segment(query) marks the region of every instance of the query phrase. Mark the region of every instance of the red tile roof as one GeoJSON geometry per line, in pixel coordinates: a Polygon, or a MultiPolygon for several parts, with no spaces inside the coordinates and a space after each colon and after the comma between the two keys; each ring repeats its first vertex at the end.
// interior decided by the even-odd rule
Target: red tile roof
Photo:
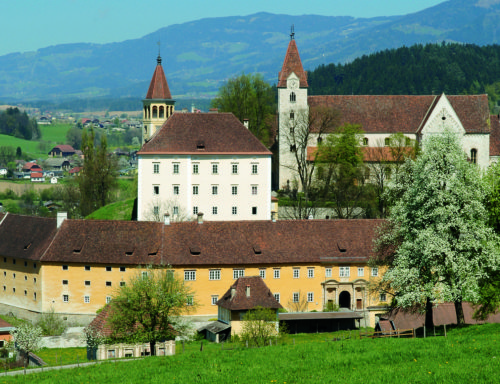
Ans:
{"type": "MultiPolygon", "coordinates": [[[[424,96],[396,95],[391,96],[353,95],[335,95],[331,96],[308,96],[309,107],[325,106],[340,111],[340,126],[347,123],[360,125],[365,133],[416,133],[425,124],[428,114],[435,105],[439,96],[428,95],[424,96]]],[[[490,128],[488,122],[490,116],[489,111],[487,95],[458,95],[454,96],[446,96],[459,118],[467,133],[490,133],[490,128]]]]}
{"type": "Polygon", "coordinates": [[[497,115],[492,115],[490,118],[491,125],[490,144],[490,156],[500,156],[500,117],[497,115]]]}
{"type": "Polygon", "coordinates": [[[271,152],[231,113],[173,113],[150,141],[143,145],[138,154],[225,154],[248,154],[271,155],[271,152]]]}
{"type": "Polygon", "coordinates": [[[217,303],[218,306],[231,310],[247,310],[252,309],[258,306],[266,308],[277,309],[282,308],[281,304],[277,302],[273,295],[261,277],[257,276],[250,276],[248,277],[239,277],[236,281],[217,303]],[[232,297],[232,292],[233,288],[235,291],[234,297],[232,297]],[[249,296],[247,296],[247,287],[249,287],[249,296]]]}
{"type": "Polygon", "coordinates": [[[161,58],[162,57],[158,56],[157,63],[154,73],[152,77],[148,91],[145,99],[172,99],[168,84],[161,63],[161,58]]]}
{"type": "Polygon", "coordinates": [[[296,43],[294,39],[292,39],[289,44],[285,57],[282,69],[279,73],[278,87],[283,87],[284,89],[287,85],[287,79],[293,71],[300,80],[300,87],[308,87],[307,78],[307,72],[304,71],[296,43]]]}
{"type": "Polygon", "coordinates": [[[53,151],[55,149],[60,149],[62,153],[63,152],[75,152],[75,149],[70,145],[57,145],[51,150],[53,151]]]}
{"type": "Polygon", "coordinates": [[[24,164],[22,169],[25,170],[41,170],[42,168],[37,164],[33,162],[28,162],[24,164]]]}
{"type": "Polygon", "coordinates": [[[12,325],[6,321],[0,318],[0,328],[6,328],[13,327],[13,325],[12,325]]]}
{"type": "Polygon", "coordinates": [[[41,178],[43,177],[43,173],[39,172],[31,172],[30,177],[31,178],[41,178]]]}

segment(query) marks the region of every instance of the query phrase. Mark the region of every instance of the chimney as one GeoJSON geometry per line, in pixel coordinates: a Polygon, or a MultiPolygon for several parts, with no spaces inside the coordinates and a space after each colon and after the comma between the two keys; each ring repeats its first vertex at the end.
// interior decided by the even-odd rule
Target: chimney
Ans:
{"type": "Polygon", "coordinates": [[[235,297],[236,293],[236,289],[235,287],[231,287],[231,299],[233,299],[235,297]]]}
{"type": "Polygon", "coordinates": [[[164,214],[164,224],[166,225],[170,225],[170,215],[168,212],[164,214]]]}
{"type": "Polygon", "coordinates": [[[203,224],[203,213],[199,212],[197,215],[197,220],[198,224],[203,224]]]}
{"type": "Polygon", "coordinates": [[[246,296],[249,297],[250,297],[250,285],[247,285],[246,288],[246,296]]]}
{"type": "Polygon", "coordinates": [[[57,212],[57,228],[60,228],[63,222],[63,221],[67,219],[67,212],[57,212]]]}
{"type": "Polygon", "coordinates": [[[248,118],[244,118],[243,121],[244,126],[248,129],[249,129],[249,120],[248,118]]]}
{"type": "Polygon", "coordinates": [[[272,222],[276,222],[276,220],[277,212],[275,211],[273,211],[272,210],[271,215],[272,222]]]}

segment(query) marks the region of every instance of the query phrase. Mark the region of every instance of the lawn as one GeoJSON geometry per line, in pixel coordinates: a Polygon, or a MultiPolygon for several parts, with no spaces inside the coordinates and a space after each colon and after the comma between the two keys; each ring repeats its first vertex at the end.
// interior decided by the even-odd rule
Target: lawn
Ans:
{"type": "Polygon", "coordinates": [[[130,199],[109,204],[95,211],[86,217],[86,219],[107,220],[125,220],[130,221],[132,218],[132,214],[134,203],[134,198],[130,199]]]}
{"type": "MultiPolygon", "coordinates": [[[[220,345],[210,344],[201,353],[199,348],[187,349],[183,354],[181,345],[177,345],[177,355],[170,357],[152,357],[125,363],[108,362],[90,367],[33,374],[27,377],[1,377],[0,382],[22,382],[53,383],[57,382],[100,383],[136,383],[140,382],[157,383],[318,383],[492,383],[500,381],[500,324],[488,325],[451,329],[446,337],[435,337],[411,339],[351,339],[340,341],[325,341],[322,333],[315,341],[291,343],[257,349],[238,348],[222,350],[220,345]]],[[[288,340],[299,339],[301,335],[292,335],[288,340]]],[[[200,346],[198,341],[192,346],[200,346]]]]}

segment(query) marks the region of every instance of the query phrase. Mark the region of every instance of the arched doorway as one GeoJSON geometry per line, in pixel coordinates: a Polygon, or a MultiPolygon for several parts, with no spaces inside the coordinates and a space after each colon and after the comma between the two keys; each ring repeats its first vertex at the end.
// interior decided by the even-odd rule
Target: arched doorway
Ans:
{"type": "Polygon", "coordinates": [[[349,292],[348,291],[344,291],[340,293],[339,298],[339,307],[342,308],[346,308],[351,309],[351,296],[349,292]]]}

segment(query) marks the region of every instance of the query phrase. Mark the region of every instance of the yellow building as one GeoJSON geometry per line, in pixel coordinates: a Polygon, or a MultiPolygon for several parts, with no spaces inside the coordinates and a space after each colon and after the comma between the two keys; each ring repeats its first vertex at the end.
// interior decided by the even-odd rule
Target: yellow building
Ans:
{"type": "Polygon", "coordinates": [[[244,276],[260,276],[281,305],[290,312],[321,310],[330,303],[368,315],[367,308],[379,305],[379,295],[370,295],[366,287],[371,279],[379,279],[379,271],[368,267],[367,262],[372,253],[372,238],[380,220],[334,220],[203,222],[202,218],[196,222],[172,223],[148,222],[51,219],[7,214],[0,214],[0,276],[3,287],[0,306],[5,310],[22,315],[37,314],[51,310],[68,318],[76,318],[83,322],[93,318],[96,311],[108,302],[121,284],[126,284],[131,275],[140,272],[140,265],[170,266],[195,291],[195,300],[198,304],[194,316],[206,318],[217,317],[217,302],[237,278],[244,276]]]}

